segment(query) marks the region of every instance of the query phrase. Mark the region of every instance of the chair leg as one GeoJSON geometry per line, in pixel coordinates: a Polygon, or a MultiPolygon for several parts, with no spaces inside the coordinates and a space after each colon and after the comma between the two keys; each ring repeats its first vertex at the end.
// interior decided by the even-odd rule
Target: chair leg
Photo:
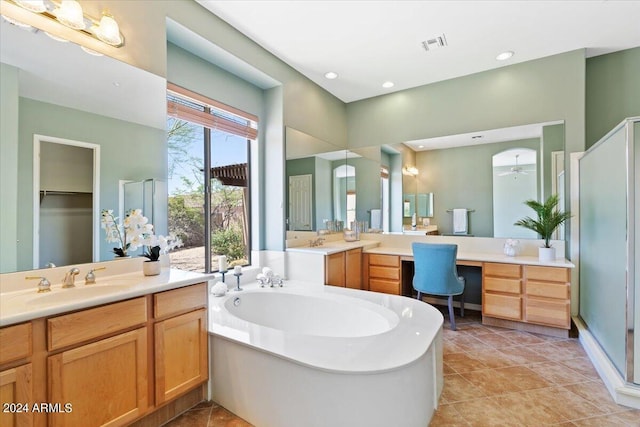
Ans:
{"type": "Polygon", "coordinates": [[[451,326],[451,330],[455,331],[456,330],[456,326],[455,321],[453,309],[453,296],[449,294],[448,299],[448,306],[450,321],[451,326]]]}
{"type": "Polygon", "coordinates": [[[421,296],[422,296],[420,291],[418,291],[417,294],[417,298],[418,300],[422,300],[421,296]]]}
{"type": "Polygon", "coordinates": [[[464,317],[464,294],[463,292],[460,296],[460,309],[461,317],[464,317]]]}

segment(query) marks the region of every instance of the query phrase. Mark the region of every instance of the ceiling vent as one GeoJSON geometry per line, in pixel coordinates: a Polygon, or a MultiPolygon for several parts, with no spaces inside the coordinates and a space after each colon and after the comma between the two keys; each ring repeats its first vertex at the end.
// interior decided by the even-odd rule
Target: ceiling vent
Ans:
{"type": "Polygon", "coordinates": [[[423,47],[427,52],[431,51],[435,49],[442,48],[447,46],[447,43],[446,38],[444,34],[437,36],[434,37],[421,42],[421,43],[423,47]]]}

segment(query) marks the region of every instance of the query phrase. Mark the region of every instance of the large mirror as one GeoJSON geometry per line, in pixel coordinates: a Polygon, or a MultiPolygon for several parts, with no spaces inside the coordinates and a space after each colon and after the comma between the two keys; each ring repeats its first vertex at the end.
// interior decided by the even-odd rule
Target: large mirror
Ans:
{"type": "Polygon", "coordinates": [[[454,234],[453,223],[453,209],[467,209],[468,234],[479,237],[538,238],[524,230],[514,227],[513,223],[524,216],[536,215],[523,202],[528,199],[542,200],[555,193],[562,195],[563,186],[561,182],[564,171],[564,123],[559,121],[475,132],[438,138],[406,142],[414,151],[417,171],[417,193],[433,193],[436,201],[430,223],[437,224],[440,234],[454,234]]]}
{"type": "MultiPolygon", "coordinates": [[[[531,198],[541,200],[554,193],[563,197],[564,153],[564,122],[555,121],[401,143],[397,144],[340,151],[339,159],[321,160],[325,152],[308,153],[296,159],[289,157],[299,151],[287,144],[287,176],[306,174],[314,176],[309,201],[313,213],[308,230],[325,229],[323,219],[337,219],[336,206],[341,202],[347,205],[347,191],[338,192],[331,184],[332,170],[340,164],[353,166],[356,219],[369,221],[371,226],[392,233],[410,232],[415,213],[417,226],[428,230],[437,229],[437,234],[454,234],[453,209],[467,209],[467,235],[481,237],[537,238],[527,231],[513,226],[515,221],[526,215],[533,215],[523,202],[531,198]],[[306,162],[310,166],[303,171],[296,167],[296,162],[306,162]],[[325,161],[329,162],[327,167],[317,167],[325,161]]],[[[323,150],[323,145],[318,143],[313,146],[323,150]]],[[[561,230],[556,238],[565,238],[561,230]]]]}
{"type": "MultiPolygon", "coordinates": [[[[0,43],[2,118],[0,146],[3,159],[0,180],[3,186],[0,231],[1,273],[43,267],[50,261],[60,265],[78,262],[72,258],[51,259],[53,254],[64,252],[62,245],[83,247],[85,253],[79,255],[80,262],[112,259],[111,246],[106,242],[99,223],[99,209],[113,209],[117,215],[121,207],[121,182],[151,179],[166,180],[166,80],[160,77],[105,56],[96,56],[71,43],[54,40],[43,32],[32,28],[22,28],[0,18],[0,43]],[[36,138],[44,144],[54,142],[57,146],[92,147],[88,162],[95,162],[88,185],[82,189],[53,186],[43,198],[40,189],[53,180],[41,181],[38,175],[44,173],[46,165],[36,170],[34,166],[36,138]],[[90,222],[89,230],[81,233],[73,225],[75,216],[81,215],[90,222]],[[54,224],[72,224],[66,228],[58,228],[57,237],[45,237],[53,216],[54,224]],[[79,193],[88,194],[90,202],[80,205],[79,193]]],[[[67,172],[85,168],[73,156],[58,156],[54,174],[58,179],[67,172]]],[[[160,232],[166,232],[166,219],[159,218],[155,225],[160,232]]],[[[40,156],[43,164],[54,157],[40,156]]]]}

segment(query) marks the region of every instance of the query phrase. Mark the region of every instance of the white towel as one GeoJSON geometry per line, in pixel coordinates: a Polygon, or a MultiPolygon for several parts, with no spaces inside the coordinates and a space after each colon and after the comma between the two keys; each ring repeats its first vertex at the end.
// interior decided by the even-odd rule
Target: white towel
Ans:
{"type": "Polygon", "coordinates": [[[467,209],[461,208],[453,209],[453,233],[467,233],[467,222],[468,218],[467,209]]]}
{"type": "Polygon", "coordinates": [[[371,228],[376,229],[382,228],[381,227],[381,209],[371,209],[370,214],[370,224],[371,228]]]}

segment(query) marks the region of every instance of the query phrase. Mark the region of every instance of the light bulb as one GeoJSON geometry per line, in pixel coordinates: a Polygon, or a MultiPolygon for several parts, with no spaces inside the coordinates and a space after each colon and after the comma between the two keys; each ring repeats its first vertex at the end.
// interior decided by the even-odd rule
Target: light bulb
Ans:
{"type": "Polygon", "coordinates": [[[66,26],[78,30],[85,29],[86,26],[81,5],[76,0],[63,0],[60,5],[60,6],[55,12],[57,20],[66,26]]]}
{"type": "Polygon", "coordinates": [[[41,13],[47,10],[43,0],[15,0],[16,4],[23,8],[36,13],[41,13]]]}
{"type": "Polygon", "coordinates": [[[108,14],[104,14],[101,19],[99,26],[94,29],[94,32],[99,39],[104,42],[108,44],[116,46],[122,44],[122,40],[118,24],[112,16],[108,14]]]}

